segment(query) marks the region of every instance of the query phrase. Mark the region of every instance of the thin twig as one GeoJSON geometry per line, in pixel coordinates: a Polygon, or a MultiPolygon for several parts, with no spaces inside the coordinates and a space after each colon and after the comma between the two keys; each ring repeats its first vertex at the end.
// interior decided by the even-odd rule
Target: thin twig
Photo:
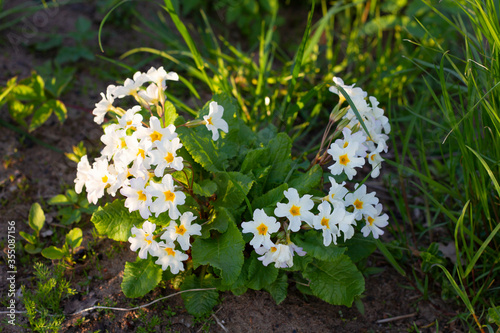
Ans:
{"type": "Polygon", "coordinates": [[[167,296],[162,297],[151,302],[143,305],[132,308],[120,308],[101,306],[95,306],[67,315],[76,315],[84,312],[89,311],[96,309],[104,309],[120,311],[132,311],[147,307],[162,300],[181,294],[186,292],[201,291],[214,290],[217,288],[201,288],[197,289],[191,289],[177,292],[167,296]]]}
{"type": "Polygon", "coordinates": [[[416,311],[415,313],[410,314],[398,316],[390,318],[382,319],[375,322],[377,323],[384,323],[391,322],[399,320],[413,317],[417,315],[416,311]]]}
{"type": "Polygon", "coordinates": [[[220,320],[216,317],[215,313],[213,314],[212,315],[212,316],[216,321],[219,326],[226,332],[228,332],[228,329],[226,328],[225,327],[220,320]]]}

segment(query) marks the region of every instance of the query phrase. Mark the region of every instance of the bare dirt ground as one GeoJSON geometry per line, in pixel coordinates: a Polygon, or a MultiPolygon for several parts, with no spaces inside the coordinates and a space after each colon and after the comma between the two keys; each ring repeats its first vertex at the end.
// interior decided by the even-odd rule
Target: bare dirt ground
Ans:
{"type": "MultiPolygon", "coordinates": [[[[366,290],[363,296],[364,314],[354,307],[333,306],[311,296],[302,295],[291,282],[286,301],[277,306],[268,293],[259,291],[249,291],[241,296],[223,293],[213,315],[202,319],[193,318],[183,309],[181,296],[174,296],[140,310],[128,311],[93,310],[74,316],[73,313],[98,304],[124,308],[132,308],[176,292],[165,284],[141,299],[129,299],[124,296],[120,287],[125,261],[135,261],[136,254],[130,251],[126,243],[121,244],[105,239],[95,239],[92,235],[92,225],[87,216],[78,225],[84,232],[83,248],[91,242],[96,255],[77,264],[65,273],[78,293],[63,302],[66,318],[61,330],[65,332],[175,332],[396,332],[420,330],[434,332],[438,323],[440,331],[459,332],[460,328],[451,319],[455,314],[451,305],[442,303],[437,295],[429,301],[423,301],[422,296],[411,284],[411,279],[400,276],[377,252],[369,259],[369,266],[382,268],[382,272],[366,277],[366,290]],[[155,316],[159,317],[161,323],[154,325],[155,316]]],[[[5,255],[7,221],[16,221],[16,231],[31,232],[26,222],[31,203],[44,202],[72,185],[77,165],[70,161],[63,154],[37,144],[42,141],[65,152],[70,152],[72,146],[83,140],[88,148],[97,149],[102,130],[92,120],[91,110],[108,82],[98,82],[85,67],[80,67],[75,75],[71,90],[61,98],[68,108],[68,119],[62,127],[54,117],[32,134],[37,139],[31,140],[6,127],[0,127],[0,153],[2,160],[0,167],[0,242],[4,244],[0,274],[0,296],[3,312],[7,295],[5,255]],[[84,88],[90,81],[93,86],[84,88]]],[[[17,75],[21,78],[28,76],[33,68],[50,58],[50,54],[38,54],[29,47],[18,45],[15,52],[4,37],[0,60],[0,83],[4,84],[10,78],[17,75]]],[[[77,16],[83,15],[92,19],[96,27],[101,19],[91,4],[65,5],[51,21],[39,29],[39,33],[61,29],[65,31],[71,30],[77,16]]],[[[40,255],[31,255],[21,252],[18,257],[17,289],[23,284],[32,289],[34,280],[32,264],[38,261],[53,265],[40,255]]],[[[18,326],[14,328],[6,324],[2,313],[0,325],[7,332],[24,332],[29,322],[21,313],[17,315],[18,326]]],[[[57,220],[56,213],[47,208],[47,227],[56,228],[57,220]]],[[[0,119],[14,125],[5,106],[0,111],[0,119]]],[[[17,311],[24,311],[21,300],[17,298],[17,311]]],[[[38,39],[36,34],[28,42],[38,39]]],[[[43,240],[51,245],[49,237],[43,240]]],[[[24,243],[18,234],[17,241],[24,243]]]]}

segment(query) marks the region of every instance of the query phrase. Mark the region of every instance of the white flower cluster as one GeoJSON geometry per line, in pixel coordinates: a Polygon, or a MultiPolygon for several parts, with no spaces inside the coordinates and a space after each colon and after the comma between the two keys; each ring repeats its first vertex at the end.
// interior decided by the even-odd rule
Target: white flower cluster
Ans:
{"type": "Polygon", "coordinates": [[[188,250],[191,246],[190,239],[191,235],[201,235],[201,226],[197,224],[190,224],[196,219],[191,212],[186,212],[180,216],[179,226],[175,221],[171,221],[170,224],[159,238],[164,241],[156,242],[157,235],[154,235],[156,229],[156,225],[148,221],[144,222],[141,229],[132,226],[131,232],[132,236],[128,240],[131,244],[131,250],[135,251],[139,249],[139,258],[146,259],[148,254],[158,258],[155,263],[162,266],[162,270],[166,270],[169,266],[172,274],[176,274],[184,270],[184,266],[183,261],[187,260],[189,256],[183,252],[188,250]],[[182,250],[176,250],[176,246],[175,241],[182,250]]]}
{"type": "MultiPolygon", "coordinates": [[[[180,213],[177,206],[184,204],[186,196],[174,184],[174,179],[170,173],[183,170],[183,158],[176,153],[182,146],[174,125],[162,126],[161,119],[154,116],[149,117],[149,126],[143,122],[143,117],[140,113],[144,104],[148,109],[150,104],[156,104],[157,112],[163,102],[165,85],[165,80],[178,80],[178,75],[173,72],[166,73],[162,66],[157,70],[153,67],[146,73],[137,72],[132,79],[126,79],[123,86],[108,86],[107,93],[94,109],[95,121],[100,124],[109,110],[122,115],[117,117],[118,123],[107,125],[101,140],[105,145],[99,156],[91,166],[86,155],[78,163],[75,191],[80,194],[85,185],[89,202],[96,204],[106,191],[114,197],[119,189],[122,195],[126,197],[125,205],[130,212],[139,211],[142,218],[147,219],[153,212],[156,216],[167,211],[172,220],[179,219],[180,213]],[[112,105],[115,98],[122,98],[128,95],[133,96],[139,104],[125,111],[112,105]],[[153,82],[145,90],[141,88],[144,82],[153,82]],[[154,182],[154,177],[161,178],[161,182],[154,182]]],[[[228,124],[222,119],[224,108],[215,102],[210,102],[210,112],[200,124],[205,124],[212,133],[214,140],[219,138],[218,129],[228,132],[228,124]]]]}
{"type": "Polygon", "coordinates": [[[350,181],[357,172],[355,169],[363,166],[366,158],[372,167],[371,177],[378,177],[380,173],[381,163],[383,160],[380,154],[388,150],[387,141],[391,129],[387,118],[384,114],[384,110],[378,107],[379,103],[375,97],[371,96],[368,99],[371,105],[366,101],[367,93],[358,87],[345,85],[342,79],[335,77],[333,79],[335,86],[330,87],[330,91],[340,96],[340,105],[344,102],[345,98],[336,86],[340,86],[345,90],[354,104],[362,119],[364,124],[368,130],[369,136],[367,136],[352,108],[349,106],[345,115],[343,118],[349,121],[347,125],[343,130],[343,139],[338,139],[332,143],[328,152],[334,160],[334,164],[329,167],[332,174],[337,176],[344,171],[350,181]],[[355,128],[360,130],[353,134],[355,128]]]}

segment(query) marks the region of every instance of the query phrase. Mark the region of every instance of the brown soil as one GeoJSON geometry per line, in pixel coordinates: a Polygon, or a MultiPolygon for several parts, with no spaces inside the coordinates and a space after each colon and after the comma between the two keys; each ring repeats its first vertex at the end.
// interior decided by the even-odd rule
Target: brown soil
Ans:
{"type": "MultiPolygon", "coordinates": [[[[156,332],[175,331],[186,332],[395,332],[419,330],[433,332],[438,324],[441,331],[461,331],[450,318],[455,314],[449,304],[443,304],[437,296],[430,301],[423,301],[422,296],[411,285],[411,280],[401,276],[385,262],[381,255],[373,254],[368,266],[383,268],[382,273],[366,277],[366,290],[363,296],[364,315],[355,307],[333,306],[311,296],[302,295],[291,282],[286,301],[277,306],[268,293],[260,291],[249,291],[240,297],[223,292],[212,316],[200,320],[192,317],[182,307],[181,296],[172,297],[140,310],[128,311],[93,310],[75,316],[70,314],[99,304],[123,308],[138,306],[176,292],[165,285],[140,299],[127,299],[120,288],[125,261],[135,261],[136,254],[130,251],[127,244],[121,244],[105,239],[94,239],[90,220],[86,216],[79,225],[84,231],[84,250],[91,241],[95,254],[77,264],[65,274],[78,294],[62,302],[66,316],[62,332],[123,332],[127,331],[156,332]],[[155,316],[159,316],[160,324],[150,328],[155,316]]],[[[83,140],[87,148],[97,147],[102,130],[92,120],[91,109],[108,82],[100,82],[82,66],[77,72],[71,90],[61,98],[68,107],[69,116],[63,127],[54,117],[32,134],[37,138],[33,141],[5,127],[0,129],[0,154],[2,158],[0,169],[0,244],[3,244],[2,262],[6,261],[7,221],[16,221],[17,242],[24,243],[18,232],[32,232],[26,223],[31,203],[42,202],[72,186],[77,166],[62,154],[37,144],[40,140],[65,152],[70,152],[72,146],[83,140]],[[85,96],[81,92],[90,81],[91,89],[85,96]]],[[[26,77],[35,66],[50,58],[47,54],[39,55],[27,46],[17,46],[17,52],[10,49],[6,38],[0,56],[2,69],[0,80],[2,84],[15,75],[26,77]]],[[[70,31],[77,16],[84,15],[93,20],[96,28],[101,18],[92,5],[80,4],[62,7],[57,15],[47,24],[39,28],[39,34],[56,30],[70,31]]],[[[33,287],[33,263],[39,261],[51,264],[40,255],[30,255],[22,251],[17,251],[18,272],[16,276],[16,291],[22,285],[33,287]]],[[[8,293],[6,265],[2,264],[0,275],[0,300],[4,311],[8,293]]],[[[28,323],[24,315],[18,314],[16,320],[19,325],[14,328],[6,323],[2,314],[1,328],[8,332],[23,332],[28,323]]],[[[56,212],[46,205],[47,223],[44,229],[58,230],[56,212]]],[[[2,107],[0,115],[2,121],[12,123],[6,108],[2,107]]],[[[60,244],[53,243],[50,236],[42,239],[48,244],[61,245],[64,235],[61,231],[60,244]]],[[[21,300],[17,298],[17,311],[24,311],[21,300]]],[[[37,35],[28,40],[29,44],[41,37],[37,35]]]]}

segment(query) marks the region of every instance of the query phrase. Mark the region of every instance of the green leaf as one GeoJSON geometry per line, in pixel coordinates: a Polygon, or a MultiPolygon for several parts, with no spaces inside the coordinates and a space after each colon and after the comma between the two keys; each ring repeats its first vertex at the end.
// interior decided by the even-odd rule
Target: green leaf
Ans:
{"type": "Polygon", "coordinates": [[[82,230],[79,228],[73,228],[66,236],[66,243],[68,247],[74,249],[80,246],[82,242],[82,230]]]}
{"type": "Polygon", "coordinates": [[[307,266],[303,273],[304,277],[310,280],[310,287],[314,295],[333,305],[342,305],[351,306],[355,297],[359,296],[365,289],[365,283],[362,275],[347,255],[342,255],[334,260],[328,262],[326,261],[317,260],[307,266]]]}
{"type": "Polygon", "coordinates": [[[239,172],[217,172],[214,179],[218,187],[216,204],[219,206],[223,206],[229,208],[238,208],[245,198],[253,184],[253,180],[249,177],[239,172]]]}
{"type": "Polygon", "coordinates": [[[253,170],[261,168],[269,165],[270,152],[270,148],[258,148],[249,151],[246,155],[241,167],[241,172],[246,174],[253,170]]]}
{"type": "Polygon", "coordinates": [[[94,224],[99,234],[104,235],[116,241],[127,241],[130,236],[130,231],[133,226],[140,227],[144,221],[137,210],[131,213],[130,213],[128,209],[124,207],[124,200],[116,200],[111,203],[106,204],[104,207],[99,207],[97,211],[92,216],[91,220],[94,224]]]}
{"type": "Polygon", "coordinates": [[[41,254],[46,258],[53,260],[58,260],[64,258],[67,253],[62,249],[58,248],[54,246],[50,246],[42,250],[41,254]]]}
{"type": "Polygon", "coordinates": [[[178,116],[175,106],[169,101],[165,101],[165,107],[164,105],[165,115],[165,127],[171,125],[169,124],[174,124],[174,123],[178,116]]]}
{"type": "Polygon", "coordinates": [[[258,255],[253,251],[251,257],[247,260],[250,260],[250,264],[248,270],[248,278],[247,287],[256,290],[261,290],[261,289],[269,286],[277,279],[279,271],[272,263],[267,266],[263,265],[262,261],[258,260],[258,255]]]}
{"type": "Polygon", "coordinates": [[[61,224],[65,225],[69,225],[75,222],[79,222],[81,219],[81,211],[71,206],[67,206],[59,210],[59,214],[61,219],[61,224]]]}
{"type": "Polygon", "coordinates": [[[344,244],[347,250],[345,254],[349,256],[353,262],[357,262],[367,257],[375,251],[376,247],[376,243],[371,239],[366,238],[359,234],[355,234],[352,238],[347,240],[344,244]]]}
{"type": "Polygon", "coordinates": [[[47,101],[46,103],[42,104],[35,112],[32,119],[29,127],[29,131],[33,131],[35,129],[39,127],[48,120],[48,119],[51,115],[53,110],[51,106],[47,101]]]}
{"type": "Polygon", "coordinates": [[[136,262],[133,263],[129,262],[126,263],[123,275],[123,280],[121,284],[122,291],[126,296],[131,298],[142,297],[156,287],[161,280],[162,276],[162,268],[154,263],[155,259],[151,256],[146,259],[137,258],[136,262]]]}
{"type": "Polygon", "coordinates": [[[34,104],[28,103],[29,104],[24,104],[18,100],[12,100],[8,102],[9,109],[9,113],[14,120],[20,124],[26,127],[27,127],[26,121],[24,119],[33,113],[34,109],[34,104]]]}
{"type": "Polygon", "coordinates": [[[199,195],[205,197],[209,197],[213,195],[216,192],[217,188],[217,184],[214,182],[208,179],[206,179],[199,183],[193,183],[193,192],[197,195],[199,195]]]}
{"type": "Polygon", "coordinates": [[[286,296],[287,296],[288,282],[287,283],[288,278],[285,272],[281,272],[278,278],[269,286],[265,288],[271,295],[275,301],[278,305],[285,300],[286,296]]]}
{"type": "Polygon", "coordinates": [[[272,139],[269,143],[270,154],[271,158],[268,165],[271,165],[271,169],[269,173],[267,183],[268,185],[275,184],[281,184],[286,179],[287,175],[291,168],[291,152],[292,142],[289,136],[283,133],[279,133],[276,137],[272,139]]]}
{"type": "Polygon", "coordinates": [[[40,231],[43,227],[45,222],[45,216],[40,204],[36,203],[35,203],[31,206],[29,214],[29,225],[36,233],[38,235],[40,231]]]}
{"type": "Polygon", "coordinates": [[[342,256],[346,249],[335,245],[333,243],[328,246],[324,246],[322,232],[314,230],[310,230],[304,234],[299,234],[294,238],[294,242],[304,250],[309,255],[315,258],[320,260],[333,262],[337,260],[342,256]]]}
{"type": "Polygon", "coordinates": [[[49,103],[54,113],[57,117],[60,122],[63,123],[67,118],[67,110],[65,105],[59,100],[50,100],[46,103],[49,103]]]}
{"type": "MultiPolygon", "coordinates": [[[[211,290],[202,290],[186,292],[181,294],[186,310],[192,315],[197,316],[201,316],[212,311],[213,307],[217,304],[219,295],[216,289],[211,290]]],[[[212,276],[208,275],[202,279],[194,275],[191,275],[186,277],[181,287],[182,292],[183,291],[195,289],[214,288],[214,280],[212,276]]]]}
{"type": "Polygon", "coordinates": [[[252,202],[252,207],[255,209],[260,209],[271,206],[274,206],[284,198],[284,191],[288,189],[288,185],[285,183],[269,191],[263,195],[255,198],[252,202]]]}
{"type": "Polygon", "coordinates": [[[488,309],[488,320],[490,323],[494,323],[498,326],[500,326],[500,306],[496,306],[488,309]]]}
{"type": "Polygon", "coordinates": [[[76,204],[78,201],[78,194],[72,189],[68,189],[65,193],[67,198],[69,199],[71,203],[76,204]]]}
{"type": "Polygon", "coordinates": [[[241,233],[238,229],[233,221],[230,221],[226,232],[209,239],[198,238],[193,242],[192,249],[193,264],[196,266],[208,264],[221,270],[221,276],[225,281],[226,284],[231,284],[235,282],[239,275],[244,262],[243,251],[245,244],[241,233]]]}
{"type": "Polygon", "coordinates": [[[37,247],[33,244],[31,244],[29,243],[24,246],[25,251],[31,254],[36,254],[41,252],[42,250],[42,248],[41,247],[37,247]]]}
{"type": "Polygon", "coordinates": [[[11,91],[11,95],[13,95],[15,99],[22,101],[30,101],[28,102],[34,101],[38,99],[38,95],[33,87],[27,85],[21,84],[17,84],[11,91]]]}
{"type": "Polygon", "coordinates": [[[20,231],[19,234],[29,243],[35,245],[37,242],[37,237],[35,235],[26,233],[27,232],[20,231]]]}
{"type": "Polygon", "coordinates": [[[292,177],[288,183],[288,186],[297,189],[297,190],[301,196],[308,193],[314,188],[319,185],[323,174],[323,169],[318,165],[316,165],[310,169],[305,173],[299,173],[292,177]]]}
{"type": "Polygon", "coordinates": [[[59,194],[49,199],[47,202],[50,205],[71,205],[72,203],[66,196],[62,194],[59,194]]]}
{"type": "Polygon", "coordinates": [[[207,222],[207,223],[202,226],[202,238],[208,238],[210,235],[210,230],[216,230],[221,233],[226,232],[230,221],[234,224],[234,218],[230,211],[224,207],[220,206],[217,206],[207,222]]]}

